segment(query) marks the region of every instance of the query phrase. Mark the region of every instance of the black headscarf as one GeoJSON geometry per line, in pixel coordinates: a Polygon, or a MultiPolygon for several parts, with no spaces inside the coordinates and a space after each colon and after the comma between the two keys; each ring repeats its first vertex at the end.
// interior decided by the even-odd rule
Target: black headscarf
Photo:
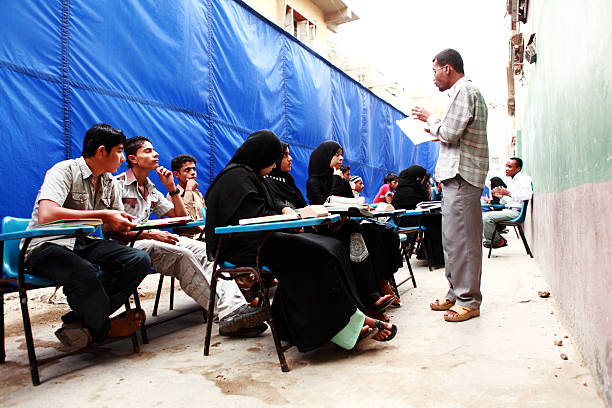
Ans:
{"type": "Polygon", "coordinates": [[[497,187],[502,187],[506,188],[507,186],[503,180],[499,177],[492,177],[490,181],[490,189],[492,198],[491,203],[492,204],[499,204],[500,202],[500,197],[493,196],[492,194],[492,190],[497,187]]]}
{"type": "MultiPolygon", "coordinates": [[[[276,214],[278,212],[258,171],[275,163],[282,152],[281,141],[273,132],[266,130],[261,130],[250,135],[237,150],[226,167],[213,180],[204,198],[207,206],[207,213],[205,229],[208,255],[213,257],[219,239],[214,232],[215,228],[219,226],[236,225],[240,219],[276,214]]],[[[237,250],[244,250],[245,258],[253,255],[250,246],[252,238],[245,234],[232,238],[232,249],[237,250]]]]}
{"type": "Polygon", "coordinates": [[[282,147],[282,154],[276,163],[276,167],[264,179],[273,200],[277,201],[280,207],[288,206],[294,208],[304,208],[307,204],[301,192],[297,186],[293,177],[290,173],[281,171],[281,163],[289,146],[287,143],[281,141],[282,147]]]}
{"type": "Polygon", "coordinates": [[[331,161],[334,156],[341,147],[339,143],[329,140],[321,143],[311,154],[308,169],[308,173],[309,177],[331,177],[333,171],[330,166],[331,161]]]}
{"type": "Polygon", "coordinates": [[[323,204],[328,196],[335,195],[345,197],[353,197],[352,190],[348,181],[343,177],[333,175],[333,170],[330,166],[332,159],[338,150],[342,148],[337,142],[330,140],[321,143],[311,154],[308,169],[309,177],[306,184],[307,196],[310,204],[323,204]]]}
{"type": "Polygon", "coordinates": [[[415,209],[417,204],[420,202],[429,200],[426,192],[421,184],[424,177],[426,177],[426,169],[418,165],[413,165],[408,168],[403,170],[399,175],[398,185],[392,200],[392,205],[398,209],[415,209]]]}

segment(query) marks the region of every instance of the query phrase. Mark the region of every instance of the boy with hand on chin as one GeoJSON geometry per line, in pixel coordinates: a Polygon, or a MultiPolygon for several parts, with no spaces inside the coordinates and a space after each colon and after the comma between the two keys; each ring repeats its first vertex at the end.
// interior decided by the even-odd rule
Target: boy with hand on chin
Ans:
{"type": "MultiPolygon", "coordinates": [[[[202,210],[206,208],[203,196],[198,189],[196,165],[197,161],[192,155],[182,154],[173,158],[171,162],[171,167],[173,175],[178,181],[177,187],[179,191],[178,195],[182,200],[188,215],[195,220],[199,220],[203,219],[202,210]]],[[[181,229],[181,235],[190,236],[196,240],[205,227],[194,227],[192,228],[185,228],[181,229]]],[[[172,200],[172,196],[169,192],[166,196],[167,200],[172,200]]]]}
{"type": "MultiPolygon", "coordinates": [[[[136,224],[147,222],[152,212],[161,218],[166,216],[173,217],[187,216],[187,212],[180,195],[181,190],[175,186],[172,172],[164,167],[159,166],[159,155],[154,149],[149,139],[143,136],[137,136],[127,140],[125,150],[127,158],[128,170],[117,176],[125,211],[132,215],[136,224]],[[170,201],[162,195],[148,177],[150,171],[155,171],[169,192],[170,201]]],[[[151,257],[155,270],[162,274],[177,277],[185,293],[191,297],[205,309],[208,307],[213,263],[206,258],[206,243],[160,230],[145,230],[133,246],[147,252],[151,257]]],[[[220,279],[217,284],[216,309],[219,317],[220,335],[248,337],[256,336],[266,330],[267,326],[263,323],[267,316],[265,310],[248,305],[235,282],[220,279]]],[[[115,239],[127,241],[133,238],[135,233],[114,234],[115,239]]]]}

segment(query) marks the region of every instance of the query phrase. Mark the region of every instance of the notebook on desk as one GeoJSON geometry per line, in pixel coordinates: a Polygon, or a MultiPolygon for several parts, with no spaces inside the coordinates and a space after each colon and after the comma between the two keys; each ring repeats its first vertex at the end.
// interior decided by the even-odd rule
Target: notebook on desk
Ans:
{"type": "Polygon", "coordinates": [[[297,209],[296,212],[285,214],[281,214],[266,216],[243,219],[239,220],[239,225],[244,225],[262,223],[277,222],[293,220],[322,217],[330,215],[328,211],[323,205],[311,205],[301,209],[297,209]]]}
{"type": "Polygon", "coordinates": [[[137,225],[136,228],[143,227],[163,226],[167,226],[179,224],[185,224],[194,220],[189,216],[185,216],[183,217],[177,217],[148,220],[147,222],[137,225]]]}
{"type": "Polygon", "coordinates": [[[42,224],[41,224],[39,228],[48,228],[71,227],[97,226],[99,226],[104,222],[100,219],[94,218],[82,218],[80,219],[62,219],[42,224]]]}

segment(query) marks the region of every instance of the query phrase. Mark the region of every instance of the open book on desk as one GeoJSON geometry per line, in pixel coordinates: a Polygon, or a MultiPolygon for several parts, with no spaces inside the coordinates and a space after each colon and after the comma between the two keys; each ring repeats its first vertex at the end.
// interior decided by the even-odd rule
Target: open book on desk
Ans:
{"type": "Polygon", "coordinates": [[[243,219],[239,220],[239,225],[244,225],[262,223],[277,222],[311,218],[324,217],[330,215],[326,207],[322,205],[311,205],[301,209],[297,209],[296,212],[285,214],[280,214],[258,217],[243,219]]]}

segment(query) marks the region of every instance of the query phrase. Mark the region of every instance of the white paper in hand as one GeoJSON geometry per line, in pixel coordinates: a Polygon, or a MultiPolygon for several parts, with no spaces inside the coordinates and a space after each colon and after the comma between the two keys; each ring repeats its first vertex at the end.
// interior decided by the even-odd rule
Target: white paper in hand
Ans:
{"type": "Polygon", "coordinates": [[[414,145],[417,145],[426,142],[433,141],[437,141],[438,139],[425,131],[426,122],[414,119],[410,116],[401,120],[397,120],[396,123],[401,130],[406,134],[414,145]]]}

